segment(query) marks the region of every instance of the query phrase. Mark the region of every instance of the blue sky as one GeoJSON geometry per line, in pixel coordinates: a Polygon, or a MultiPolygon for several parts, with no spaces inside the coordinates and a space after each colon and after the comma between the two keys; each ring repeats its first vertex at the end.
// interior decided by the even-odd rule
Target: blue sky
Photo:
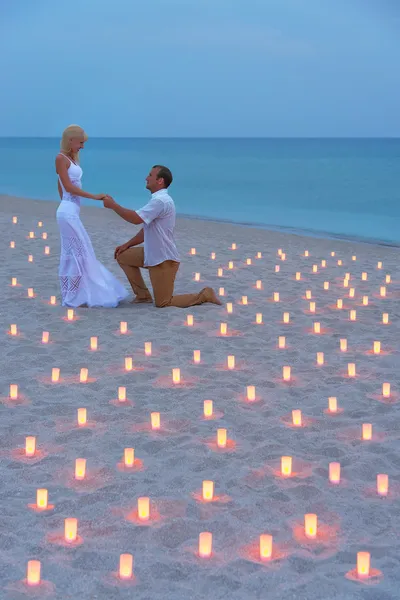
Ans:
{"type": "Polygon", "coordinates": [[[272,136],[400,136],[400,1],[396,0],[82,0],[74,3],[51,0],[0,0],[0,65],[2,74],[0,104],[0,135],[55,136],[69,123],[79,123],[93,136],[272,136]]]}

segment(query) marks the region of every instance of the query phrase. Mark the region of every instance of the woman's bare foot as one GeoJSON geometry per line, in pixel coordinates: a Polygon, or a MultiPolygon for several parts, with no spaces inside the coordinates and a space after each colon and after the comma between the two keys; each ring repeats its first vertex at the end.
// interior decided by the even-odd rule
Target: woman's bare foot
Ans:
{"type": "Polygon", "coordinates": [[[141,299],[137,297],[131,301],[132,304],[147,303],[153,303],[153,302],[152,298],[145,298],[141,299]]]}

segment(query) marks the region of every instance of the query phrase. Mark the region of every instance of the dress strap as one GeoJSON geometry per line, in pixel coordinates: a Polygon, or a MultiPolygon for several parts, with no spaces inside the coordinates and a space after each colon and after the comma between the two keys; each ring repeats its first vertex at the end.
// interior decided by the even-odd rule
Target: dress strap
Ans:
{"type": "Polygon", "coordinates": [[[61,153],[57,154],[65,157],[70,161],[70,163],[77,165],[76,164],[70,157],[65,154],[60,152],[61,153]]]}

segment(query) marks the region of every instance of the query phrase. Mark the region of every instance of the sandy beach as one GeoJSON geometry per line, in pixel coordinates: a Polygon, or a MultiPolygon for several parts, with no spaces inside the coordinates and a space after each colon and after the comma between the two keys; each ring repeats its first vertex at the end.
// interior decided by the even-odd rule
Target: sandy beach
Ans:
{"type": "MultiPolygon", "coordinates": [[[[209,285],[221,293],[222,306],[205,305],[183,310],[125,303],[115,309],[78,309],[69,322],[66,308],[61,306],[58,280],[59,238],[55,216],[57,203],[0,196],[1,264],[1,401],[0,470],[1,504],[0,573],[3,599],[18,600],[23,598],[177,600],[250,600],[254,599],[285,600],[398,600],[400,577],[400,485],[399,402],[400,398],[399,323],[400,276],[399,248],[300,236],[209,221],[178,219],[177,238],[182,261],[176,284],[176,293],[195,291],[209,285]],[[41,561],[41,584],[30,587],[25,580],[29,560],[41,561]],[[133,577],[124,581],[118,575],[120,554],[133,554],[133,577]],[[365,578],[356,575],[357,552],[370,552],[370,572],[365,578]],[[198,556],[199,533],[212,532],[212,555],[198,556]],[[78,535],[74,542],[64,540],[64,519],[78,518],[78,535]],[[271,558],[259,558],[259,536],[273,535],[271,558]],[[150,498],[150,519],[139,519],[136,503],[141,496],[150,498]],[[35,505],[37,489],[48,489],[48,509],[39,511],[35,505]],[[317,514],[317,537],[304,529],[305,514],[317,514]],[[86,477],[79,482],[74,476],[76,458],[86,458],[86,477]],[[36,449],[32,458],[25,455],[26,436],[36,436],[36,449]],[[214,481],[212,501],[202,500],[202,483],[214,481]],[[330,482],[329,463],[340,463],[340,482],[330,482]],[[135,460],[132,468],[123,464],[125,448],[134,448],[135,460]],[[281,471],[281,456],[292,456],[291,472],[284,476],[281,471]],[[227,429],[226,448],[217,446],[217,429],[227,429]],[[213,416],[204,418],[203,401],[213,400],[213,416]],[[77,409],[87,408],[87,424],[78,426],[77,409]],[[151,429],[151,412],[160,412],[160,430],[151,429]],[[363,423],[372,425],[371,439],[362,439],[363,423]],[[294,425],[292,411],[301,409],[301,426],[294,425]],[[173,383],[172,369],[180,369],[181,382],[173,383]],[[377,475],[388,475],[388,492],[383,477],[377,490],[377,475]],[[54,368],[60,368],[59,382],[51,382],[54,368]],[[283,367],[291,367],[290,380],[283,380],[283,367]],[[329,398],[336,398],[337,410],[328,410],[329,398]],[[88,369],[87,382],[80,382],[81,368],[88,369]],[[97,337],[98,350],[90,350],[90,338],[97,337]],[[118,388],[125,388],[126,400],[118,400],[118,388]],[[235,368],[228,368],[228,356],[235,356],[235,368]],[[125,369],[125,357],[132,358],[132,370],[125,369]],[[120,333],[120,322],[127,322],[128,333],[120,333]],[[145,342],[152,342],[151,356],[145,353],[145,342]],[[42,343],[43,332],[49,332],[49,343],[42,343]],[[194,361],[195,350],[200,351],[200,363],[194,361]]],[[[106,209],[82,207],[81,215],[99,258],[128,288],[128,283],[113,257],[114,247],[132,237],[137,229],[106,209]]]]}

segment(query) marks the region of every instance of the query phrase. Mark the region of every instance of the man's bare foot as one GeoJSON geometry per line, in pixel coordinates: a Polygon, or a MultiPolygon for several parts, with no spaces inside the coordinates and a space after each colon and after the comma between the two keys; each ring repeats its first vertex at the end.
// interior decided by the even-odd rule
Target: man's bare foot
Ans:
{"type": "Polygon", "coordinates": [[[205,298],[205,302],[213,303],[217,305],[222,305],[222,303],[217,296],[214,290],[210,287],[207,287],[202,290],[203,296],[205,298]]]}
{"type": "Polygon", "coordinates": [[[141,299],[137,297],[131,301],[132,304],[147,303],[153,303],[153,302],[152,298],[145,298],[141,299]]]}

